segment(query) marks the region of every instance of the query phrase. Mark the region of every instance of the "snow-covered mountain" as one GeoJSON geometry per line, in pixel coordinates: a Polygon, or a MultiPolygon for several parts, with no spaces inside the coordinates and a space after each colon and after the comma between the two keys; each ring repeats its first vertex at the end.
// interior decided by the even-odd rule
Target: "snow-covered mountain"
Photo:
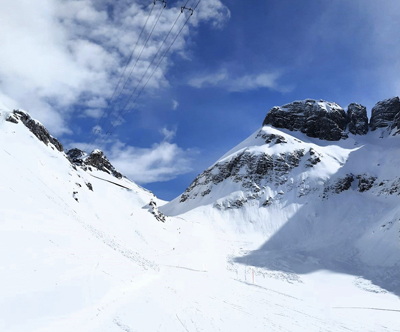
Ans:
{"type": "Polygon", "coordinates": [[[76,149],[64,152],[62,144],[48,132],[44,126],[21,110],[11,111],[0,105],[0,239],[3,249],[0,253],[0,331],[339,331],[399,331],[398,319],[400,303],[399,188],[399,116],[399,98],[377,103],[369,125],[365,108],[357,104],[350,105],[347,114],[338,104],[308,100],[274,108],[268,113],[262,128],[230,151],[197,178],[181,196],[169,203],[162,201],[118,172],[99,149],[89,153],[76,149]]]}
{"type": "Polygon", "coordinates": [[[252,266],[296,272],[313,271],[324,269],[365,276],[381,287],[400,294],[400,207],[399,203],[400,187],[400,137],[399,132],[400,102],[398,97],[376,103],[369,124],[366,108],[358,104],[350,104],[346,113],[337,103],[311,100],[298,101],[270,109],[263,123],[263,127],[232,149],[197,177],[182,195],[161,208],[166,215],[183,215],[187,218],[195,214],[207,214],[225,228],[231,227],[244,233],[264,234],[265,242],[260,248],[235,258],[236,262],[252,266]]]}

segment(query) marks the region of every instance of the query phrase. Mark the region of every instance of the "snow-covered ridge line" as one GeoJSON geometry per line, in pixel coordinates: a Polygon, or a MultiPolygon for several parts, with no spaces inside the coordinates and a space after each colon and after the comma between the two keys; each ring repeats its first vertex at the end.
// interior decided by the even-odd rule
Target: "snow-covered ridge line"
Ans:
{"type": "MultiPolygon", "coordinates": [[[[75,166],[80,166],[86,171],[92,171],[92,168],[99,170],[111,175],[118,179],[124,178],[122,174],[116,170],[101,150],[96,149],[89,154],[79,149],[71,149],[66,152],[65,157],[75,166]]],[[[54,137],[53,137],[41,122],[31,117],[29,113],[23,110],[15,110],[11,111],[4,109],[5,115],[5,120],[14,124],[22,123],[42,142],[46,145],[56,149],[60,152],[64,152],[64,146],[54,137]]]]}
{"type": "Polygon", "coordinates": [[[55,147],[58,151],[63,152],[64,150],[63,146],[57,139],[53,137],[43,125],[38,120],[31,118],[28,112],[21,110],[15,110],[7,116],[6,121],[16,124],[21,122],[41,141],[48,146],[50,144],[55,147]]]}

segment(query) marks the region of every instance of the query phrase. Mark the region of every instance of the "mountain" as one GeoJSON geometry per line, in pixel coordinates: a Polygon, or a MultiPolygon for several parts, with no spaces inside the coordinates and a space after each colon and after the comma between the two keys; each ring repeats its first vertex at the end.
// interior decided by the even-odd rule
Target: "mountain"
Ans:
{"type": "Polygon", "coordinates": [[[400,295],[400,258],[399,217],[400,173],[397,166],[400,162],[400,139],[399,132],[400,103],[398,97],[379,102],[372,110],[372,115],[369,124],[365,106],[350,103],[346,112],[336,103],[312,100],[297,101],[280,107],[274,107],[267,114],[262,127],[223,156],[195,179],[182,195],[161,208],[166,215],[182,215],[188,218],[197,214],[205,214],[217,222],[245,233],[263,234],[265,241],[258,249],[237,257],[235,261],[245,265],[287,272],[307,273],[324,269],[356,275],[363,275],[381,287],[400,295]]]}
{"type": "Polygon", "coordinates": [[[338,331],[398,331],[399,288],[399,173],[396,166],[399,161],[398,144],[398,114],[387,106],[396,107],[396,99],[378,103],[366,129],[366,109],[355,103],[344,114],[337,104],[310,100],[286,105],[276,111],[279,121],[268,115],[263,127],[230,151],[197,178],[185,192],[172,202],[164,202],[120,173],[102,151],[95,150],[90,153],[77,149],[65,151],[63,145],[38,121],[22,110],[10,111],[0,103],[0,239],[3,249],[0,253],[0,331],[338,331]],[[322,126],[331,130],[326,134],[317,128],[322,126]],[[290,122],[284,122],[286,112],[290,122]]]}

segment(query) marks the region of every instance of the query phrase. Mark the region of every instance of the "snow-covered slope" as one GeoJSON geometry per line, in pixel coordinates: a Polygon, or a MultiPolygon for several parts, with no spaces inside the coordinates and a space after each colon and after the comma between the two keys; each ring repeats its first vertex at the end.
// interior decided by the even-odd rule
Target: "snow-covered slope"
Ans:
{"type": "Polygon", "coordinates": [[[396,278],[398,223],[397,196],[388,194],[397,175],[395,167],[387,174],[390,162],[397,163],[396,137],[382,139],[369,158],[383,167],[380,174],[375,166],[361,168],[367,180],[376,175],[374,183],[385,180],[382,193],[377,186],[362,193],[357,190],[357,172],[349,190],[336,194],[340,171],[349,166],[349,171],[367,164],[351,158],[358,153],[366,154],[364,147],[376,138],[367,136],[357,144],[350,138],[336,146],[287,131],[264,127],[257,138],[253,137],[231,151],[215,164],[210,176],[219,174],[218,165],[224,165],[237,156],[248,150],[256,156],[263,151],[273,155],[283,154],[289,168],[277,161],[282,168],[258,177],[257,187],[248,187],[245,169],[212,185],[208,194],[201,195],[203,184],[187,192],[188,197],[184,203],[172,202],[161,208],[176,216],[164,217],[156,208],[165,203],[118,173],[100,151],[74,159],[70,152],[65,155],[61,144],[25,112],[14,113],[0,106],[0,244],[0,331],[356,331],[400,331],[398,321],[400,302],[396,278]],[[386,280],[375,273],[363,276],[360,271],[367,265],[373,272],[380,269],[388,275],[386,280]],[[351,270],[346,265],[353,254],[360,265],[351,270]],[[379,148],[393,149],[393,154],[380,157],[379,148]],[[341,256],[348,260],[340,265],[332,258],[341,256]],[[305,148],[304,156],[299,152],[294,160],[290,153],[305,148]],[[303,178],[305,183],[298,187],[294,182],[303,178]],[[242,201],[243,206],[233,208],[235,201],[242,201]],[[341,236],[343,247],[334,247],[341,236]],[[325,232],[332,233],[332,240],[323,244],[329,237],[325,232]],[[276,135],[269,144],[266,135],[276,135]],[[270,204],[262,205],[269,197],[273,198],[270,204]],[[249,199],[247,193],[253,193],[256,197],[249,199]],[[353,206],[344,205],[350,198],[353,206]],[[329,190],[323,190],[329,179],[329,190]],[[281,144],[282,137],[288,142],[281,144]]]}

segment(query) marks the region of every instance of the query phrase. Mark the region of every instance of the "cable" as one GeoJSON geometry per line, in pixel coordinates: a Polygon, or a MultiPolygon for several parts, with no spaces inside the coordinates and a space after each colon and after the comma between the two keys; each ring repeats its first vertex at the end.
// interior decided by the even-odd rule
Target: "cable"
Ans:
{"type": "MultiPolygon", "coordinates": [[[[131,53],[128,60],[127,60],[122,73],[119,78],[118,82],[114,90],[111,98],[108,104],[108,105],[103,111],[100,119],[103,119],[101,125],[99,124],[101,123],[96,124],[101,126],[103,126],[105,121],[104,117],[111,105],[115,102],[114,98],[119,86],[122,81],[122,80],[131,61],[143,34],[156,4],[156,1],[153,1],[153,4],[148,15],[144,25],[142,28],[134,48],[131,53]]],[[[95,131],[92,131],[89,143],[87,143],[85,149],[95,141],[95,131]]],[[[122,89],[123,89],[125,85],[124,85],[122,89]]],[[[97,121],[100,122],[101,120],[97,121]]]]}
{"type": "Polygon", "coordinates": [[[133,72],[137,65],[142,55],[145,48],[146,48],[147,44],[150,39],[152,34],[153,34],[154,30],[158,23],[162,13],[165,8],[165,6],[163,6],[156,17],[155,21],[151,30],[147,37],[145,42],[139,55],[127,78],[124,83],[122,88],[117,98],[116,99],[114,104],[111,110],[108,114],[106,118],[103,122],[103,126],[105,124],[113,113],[117,104],[118,99],[120,98],[123,92],[133,73],[133,72]]]}
{"type": "MultiPolygon", "coordinates": [[[[146,75],[161,49],[183,12],[181,11],[162,43],[156,54],[153,58],[146,71],[139,82],[139,83],[129,97],[127,101],[120,111],[117,115],[117,118],[125,116],[129,112],[129,108],[125,109],[127,105],[129,105],[130,100],[135,93],[140,84],[146,75]]],[[[148,78],[146,82],[141,89],[136,97],[131,104],[133,106],[145,88],[164,58],[171,48],[181,33],[183,29],[186,25],[192,15],[189,15],[179,30],[178,34],[175,37],[172,42],[162,56],[153,70],[151,74],[148,78]]],[[[111,135],[115,130],[116,125],[115,127],[111,122],[111,126],[107,127],[107,135],[111,135]]],[[[194,9],[196,9],[199,4],[202,0],[199,0],[194,9]]],[[[187,0],[185,7],[190,0],[187,0]]]]}

